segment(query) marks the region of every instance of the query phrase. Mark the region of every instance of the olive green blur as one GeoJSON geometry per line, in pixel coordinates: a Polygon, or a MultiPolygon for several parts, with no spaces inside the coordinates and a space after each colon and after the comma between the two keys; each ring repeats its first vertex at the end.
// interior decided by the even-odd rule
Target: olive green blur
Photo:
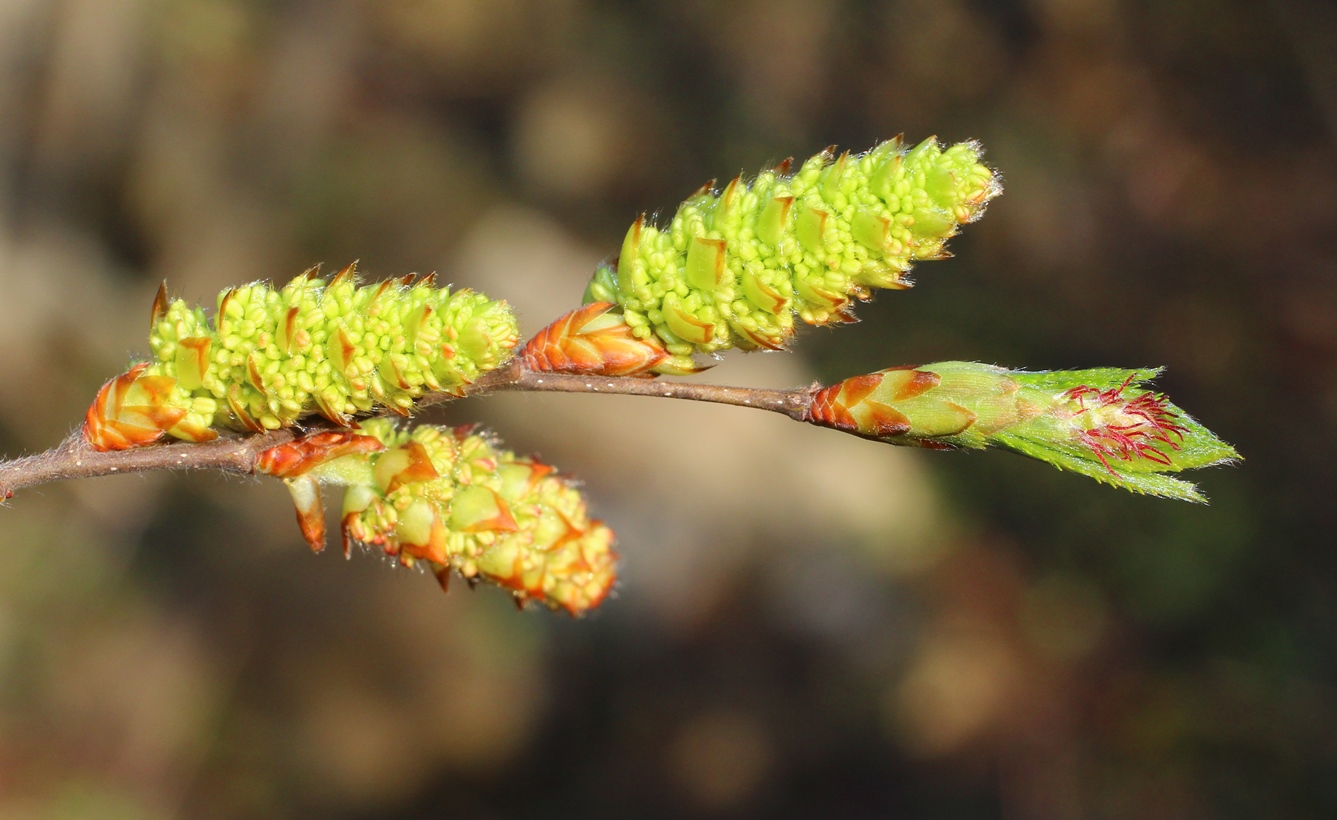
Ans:
{"type": "Polygon", "coordinates": [[[154,353],[146,337],[157,287],[211,315],[222,290],[266,279],[276,288],[317,262],[326,280],[355,258],[364,285],[414,272],[509,303],[525,339],[577,306],[600,264],[611,268],[636,218],[662,229],[707,179],[715,190],[834,144],[856,156],[903,132],[908,150],[934,134],[942,147],[977,141],[1005,191],[946,245],[954,259],[914,264],[912,291],[875,290],[854,323],[812,327],[796,316],[788,353],[727,351],[702,381],[775,387],[829,384],[894,366],[963,361],[1027,371],[1165,367],[1153,385],[1240,452],[1242,463],[1188,472],[1210,505],[1133,495],[1004,451],[931,452],[891,446],[745,409],[622,396],[505,393],[418,412],[415,422],[479,427],[577,478],[591,514],[617,532],[620,583],[585,619],[516,605],[504,590],[455,582],[445,596],[430,572],[337,549],[338,493],[328,492],[330,549],[310,553],[279,481],[168,471],[49,485],[16,494],[0,511],[0,818],[767,818],[1324,820],[1337,813],[1337,195],[1337,13],[1325,0],[70,0],[5,0],[0,16],[0,452],[44,451],[76,428],[101,384],[154,353]]]}

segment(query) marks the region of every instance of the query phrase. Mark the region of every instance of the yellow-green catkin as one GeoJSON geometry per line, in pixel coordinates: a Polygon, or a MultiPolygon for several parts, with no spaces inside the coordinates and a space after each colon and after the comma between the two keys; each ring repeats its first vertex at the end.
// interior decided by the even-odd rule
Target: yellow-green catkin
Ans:
{"type": "Polygon", "coordinates": [[[342,516],[345,539],[378,546],[407,565],[426,560],[444,581],[452,569],[470,580],[484,579],[509,590],[521,601],[534,600],[578,615],[600,604],[616,582],[612,531],[601,522],[589,518],[583,496],[548,466],[496,447],[488,437],[460,428],[420,425],[404,431],[385,418],[363,421],[360,432],[377,438],[386,449],[336,458],[311,470],[315,481],[346,486],[342,516]]]}
{"type": "Polygon", "coordinates": [[[872,289],[909,287],[906,275],[915,261],[943,258],[946,240],[981,215],[988,201],[1002,191],[997,175],[981,162],[979,145],[967,141],[944,149],[933,137],[908,150],[897,137],[859,155],[823,152],[809,159],[791,176],[783,168],[763,172],[748,184],[738,177],[720,191],[704,190],[685,202],[663,230],[638,219],[628,232],[616,264],[599,267],[586,293],[586,302],[606,301],[618,303],[638,337],[658,336],[673,356],[663,371],[691,370],[693,353],[711,354],[733,347],[748,349],[784,347],[793,333],[794,317],[813,325],[849,320],[852,300],[868,298],[872,289]]]}
{"type": "Polygon", "coordinates": [[[144,376],[164,376],[176,380],[164,404],[187,411],[179,427],[183,432],[214,427],[250,432],[285,427],[316,411],[337,422],[384,407],[405,414],[426,391],[458,391],[507,359],[519,336],[515,317],[507,304],[472,291],[437,288],[430,276],[411,286],[409,277],[359,286],[350,266],[328,283],[309,271],[277,290],[264,281],[223,291],[212,322],[201,309],[175,299],[156,317],[149,336],[154,359],[144,376]]]}

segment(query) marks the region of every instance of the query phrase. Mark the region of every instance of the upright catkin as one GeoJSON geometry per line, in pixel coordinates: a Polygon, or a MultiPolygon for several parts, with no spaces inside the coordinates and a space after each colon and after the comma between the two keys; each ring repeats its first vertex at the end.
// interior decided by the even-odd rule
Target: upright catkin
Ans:
{"type": "Polygon", "coordinates": [[[229,289],[220,294],[214,317],[178,298],[168,303],[163,292],[156,303],[150,336],[153,361],[139,365],[105,387],[87,416],[86,435],[96,448],[115,449],[149,443],[165,434],[195,442],[215,438],[217,428],[254,433],[290,426],[316,412],[341,425],[351,417],[384,408],[405,415],[426,392],[460,392],[482,374],[504,363],[518,340],[518,325],[508,304],[473,291],[435,287],[434,275],[415,281],[412,276],[359,286],[352,264],[326,282],[312,269],[277,290],[265,281],[229,289]]]}
{"type": "Polygon", "coordinates": [[[913,262],[946,257],[945,242],[964,224],[979,218],[989,200],[1002,191],[998,176],[980,161],[981,149],[972,141],[943,148],[932,137],[909,150],[898,137],[861,154],[823,152],[807,160],[790,176],[787,163],[748,182],[738,176],[717,193],[707,186],[682,204],[668,225],[661,229],[639,218],[628,231],[616,262],[599,267],[586,291],[585,302],[616,302],[637,337],[661,339],[671,356],[656,368],[661,372],[692,372],[692,354],[712,354],[732,347],[780,349],[793,337],[795,316],[813,326],[851,320],[852,301],[869,298],[874,288],[902,289],[911,286],[907,275],[913,262]]]}

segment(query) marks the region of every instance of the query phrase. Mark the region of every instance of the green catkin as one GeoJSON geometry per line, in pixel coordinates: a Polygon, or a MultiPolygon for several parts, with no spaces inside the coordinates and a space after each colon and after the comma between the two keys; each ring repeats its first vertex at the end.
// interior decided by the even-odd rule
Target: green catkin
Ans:
{"type": "Polygon", "coordinates": [[[988,201],[1002,191],[997,175],[980,161],[980,147],[972,141],[943,148],[932,138],[909,150],[897,138],[858,155],[823,152],[807,160],[792,176],[778,170],[762,172],[749,184],[737,178],[719,192],[703,191],[686,201],[663,230],[639,220],[628,233],[616,264],[600,266],[586,291],[585,302],[606,301],[618,304],[638,338],[659,337],[672,355],[664,372],[693,370],[692,354],[712,354],[731,348],[782,348],[793,334],[794,316],[813,326],[849,320],[852,300],[868,298],[872,288],[902,289],[911,285],[906,276],[913,262],[945,257],[945,241],[982,213],[988,201]]]}
{"type": "Polygon", "coordinates": [[[190,430],[217,427],[250,432],[288,426],[317,411],[337,421],[382,407],[405,414],[426,391],[458,391],[505,361],[518,339],[518,327],[508,304],[471,291],[435,287],[431,276],[410,287],[406,279],[359,286],[349,267],[328,284],[310,271],[277,290],[264,281],[232,289],[220,294],[216,316],[210,323],[202,309],[174,299],[153,324],[149,341],[155,358],[143,376],[162,376],[175,380],[163,406],[186,410],[185,418],[167,433],[190,438],[190,430]]]}
{"type": "Polygon", "coordinates": [[[359,433],[379,439],[385,450],[339,457],[312,469],[309,476],[317,482],[345,486],[342,521],[347,540],[378,546],[407,565],[426,560],[443,579],[451,569],[471,580],[481,578],[510,590],[520,601],[534,600],[578,615],[600,604],[616,582],[612,532],[599,521],[590,519],[581,493],[541,463],[499,448],[487,437],[459,428],[419,425],[408,431],[380,417],[361,422],[359,433]]]}

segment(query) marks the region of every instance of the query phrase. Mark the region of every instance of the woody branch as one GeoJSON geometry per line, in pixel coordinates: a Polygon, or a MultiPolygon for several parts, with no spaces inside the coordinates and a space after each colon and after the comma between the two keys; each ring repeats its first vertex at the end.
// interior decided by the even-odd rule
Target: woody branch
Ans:
{"type": "MultiPolygon", "coordinates": [[[[253,474],[260,453],[296,439],[299,432],[286,428],[267,433],[202,442],[178,442],[112,451],[97,451],[86,442],[80,428],[58,445],[41,453],[0,461],[0,499],[10,498],[17,490],[57,481],[156,470],[215,470],[235,474],[253,474]]],[[[597,393],[679,399],[751,407],[780,413],[801,421],[806,418],[812,395],[810,388],[763,389],[704,384],[668,382],[629,377],[595,377],[533,371],[518,356],[507,365],[485,375],[465,390],[466,397],[502,392],[544,392],[597,393]]],[[[461,398],[452,394],[440,393],[427,395],[417,404],[420,408],[461,398]]],[[[316,419],[307,430],[332,429],[333,425],[323,419],[316,419]]]]}

